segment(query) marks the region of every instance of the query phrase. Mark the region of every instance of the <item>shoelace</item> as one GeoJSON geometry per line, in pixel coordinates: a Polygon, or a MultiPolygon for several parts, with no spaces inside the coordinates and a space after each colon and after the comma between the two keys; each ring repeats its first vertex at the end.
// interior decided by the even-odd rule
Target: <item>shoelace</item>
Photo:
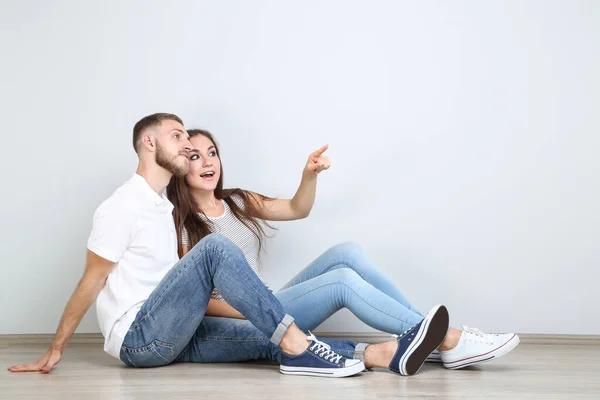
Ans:
{"type": "Polygon", "coordinates": [[[414,325],[408,329],[401,334],[400,335],[394,334],[393,333],[392,337],[397,339],[398,338],[402,337],[407,333],[414,328],[415,325],[414,325]]]}
{"type": "Polygon", "coordinates": [[[492,344],[491,337],[494,335],[487,334],[480,330],[476,328],[469,328],[469,327],[465,325],[461,328],[463,328],[463,332],[471,335],[474,336],[477,341],[492,344]]]}
{"type": "Polygon", "coordinates": [[[310,349],[312,351],[317,355],[323,358],[328,361],[335,362],[333,363],[339,364],[340,360],[341,360],[342,356],[334,352],[329,345],[325,343],[320,341],[309,331],[309,336],[306,338],[314,342],[310,349]]]}

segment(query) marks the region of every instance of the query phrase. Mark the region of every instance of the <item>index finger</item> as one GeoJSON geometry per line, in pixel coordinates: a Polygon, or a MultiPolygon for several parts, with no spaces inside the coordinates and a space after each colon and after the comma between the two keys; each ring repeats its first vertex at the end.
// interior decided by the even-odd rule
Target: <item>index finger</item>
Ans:
{"type": "Polygon", "coordinates": [[[328,144],[326,144],[319,149],[312,153],[312,156],[318,157],[324,153],[328,148],[328,144]]]}

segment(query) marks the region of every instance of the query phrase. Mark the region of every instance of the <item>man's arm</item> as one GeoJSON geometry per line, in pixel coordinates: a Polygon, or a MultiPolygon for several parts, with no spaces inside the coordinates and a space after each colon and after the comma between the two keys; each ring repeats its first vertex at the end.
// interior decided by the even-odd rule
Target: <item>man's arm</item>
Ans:
{"type": "Polygon", "coordinates": [[[12,372],[24,372],[41,371],[47,374],[58,363],[69,340],[85,314],[96,299],[104,285],[108,276],[114,267],[115,263],[105,259],[88,250],[85,271],[83,276],[67,304],[64,311],[56,334],[47,353],[35,363],[12,366],[8,370],[12,372]]]}

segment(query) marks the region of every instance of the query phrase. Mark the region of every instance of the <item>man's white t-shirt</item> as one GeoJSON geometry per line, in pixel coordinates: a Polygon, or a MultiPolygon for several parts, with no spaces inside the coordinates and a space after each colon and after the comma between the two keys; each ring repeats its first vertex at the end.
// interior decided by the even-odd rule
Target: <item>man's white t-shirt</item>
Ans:
{"type": "Polygon", "coordinates": [[[118,359],[123,340],[142,305],[163,278],[178,260],[177,247],[177,240],[172,212],[173,206],[164,193],[161,197],[153,190],[142,176],[135,174],[132,178],[119,188],[99,206],[94,215],[93,226],[87,245],[88,249],[103,258],[116,263],[97,299],[97,314],[100,327],[105,340],[104,351],[118,359]]]}

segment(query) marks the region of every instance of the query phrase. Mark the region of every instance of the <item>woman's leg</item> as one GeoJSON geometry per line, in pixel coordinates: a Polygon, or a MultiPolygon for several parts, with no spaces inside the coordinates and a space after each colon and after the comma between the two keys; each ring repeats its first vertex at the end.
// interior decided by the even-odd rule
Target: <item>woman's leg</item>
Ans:
{"type": "MultiPolygon", "coordinates": [[[[334,271],[345,268],[353,270],[356,274],[378,290],[380,294],[385,294],[412,312],[406,315],[422,315],[406,299],[400,292],[376,267],[366,256],[359,246],[354,243],[348,242],[333,247],[318,258],[288,283],[276,296],[283,302],[287,312],[297,318],[296,322],[304,329],[313,329],[340,308],[338,303],[334,306],[327,302],[325,307],[317,304],[321,296],[315,293],[307,296],[301,294],[303,290],[298,290],[298,293],[288,292],[298,285],[302,285],[334,271]]],[[[519,340],[518,335],[510,334],[501,335],[493,334],[486,334],[479,331],[469,332],[465,335],[462,331],[451,328],[439,348],[441,352],[431,356],[431,360],[436,362],[443,361],[445,366],[449,368],[461,368],[472,363],[486,362],[492,353],[496,358],[508,352],[518,344],[519,340]]],[[[387,352],[376,346],[369,346],[372,358],[365,357],[365,364],[378,365],[389,356],[389,350],[394,345],[390,343],[381,343],[382,348],[387,346],[387,352]]],[[[379,327],[362,318],[356,311],[364,312],[368,308],[363,307],[353,308],[346,306],[362,320],[371,326],[384,331],[397,333],[401,330],[391,331],[390,318],[382,318],[379,327]]],[[[378,304],[387,304],[384,296],[378,296],[378,304]],[[379,303],[383,299],[385,303],[379,303]]],[[[329,293],[324,297],[333,297],[334,293],[329,293]]],[[[361,304],[355,301],[351,304],[361,304]]],[[[401,329],[407,329],[404,325],[401,329]]]]}
{"type": "Polygon", "coordinates": [[[286,289],[331,271],[342,268],[351,269],[364,280],[415,314],[422,315],[391,282],[373,263],[366,255],[358,244],[351,242],[347,242],[335,246],[331,248],[315,260],[306,268],[297,275],[281,289],[282,291],[286,289]]]}
{"type": "Polygon", "coordinates": [[[423,317],[369,283],[351,268],[337,268],[279,291],[276,295],[286,311],[295,318],[295,323],[303,330],[313,329],[340,309],[347,308],[362,321],[373,328],[390,333],[400,334],[423,320],[423,317]]]}

